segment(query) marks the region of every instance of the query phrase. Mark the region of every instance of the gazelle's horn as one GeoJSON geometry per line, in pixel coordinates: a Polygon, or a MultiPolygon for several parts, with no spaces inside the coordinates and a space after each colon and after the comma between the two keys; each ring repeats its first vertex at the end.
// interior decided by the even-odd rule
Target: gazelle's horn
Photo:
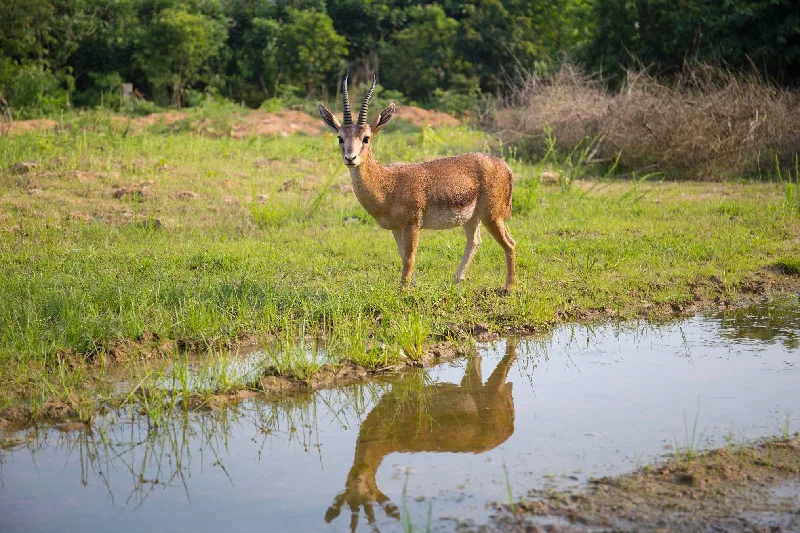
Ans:
{"type": "Polygon", "coordinates": [[[376,78],[374,75],[373,78],[372,85],[366,94],[362,103],[359,115],[358,122],[359,125],[367,125],[367,117],[369,104],[374,90],[376,85],[376,78]]]}
{"type": "Polygon", "coordinates": [[[348,80],[348,73],[346,73],[342,83],[343,110],[343,120],[345,125],[349,125],[353,124],[352,116],[347,84],[348,80]]]}

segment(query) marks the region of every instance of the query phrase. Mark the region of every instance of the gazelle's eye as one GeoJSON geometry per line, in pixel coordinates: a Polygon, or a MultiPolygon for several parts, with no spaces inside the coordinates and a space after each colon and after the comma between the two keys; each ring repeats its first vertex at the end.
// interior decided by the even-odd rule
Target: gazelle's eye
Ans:
{"type": "Polygon", "coordinates": [[[371,137],[368,136],[364,137],[363,142],[364,144],[368,144],[370,140],[370,138],[371,137]]]}
{"type": "Polygon", "coordinates": [[[343,138],[339,137],[338,136],[338,140],[339,144],[343,144],[344,142],[343,138]]]}

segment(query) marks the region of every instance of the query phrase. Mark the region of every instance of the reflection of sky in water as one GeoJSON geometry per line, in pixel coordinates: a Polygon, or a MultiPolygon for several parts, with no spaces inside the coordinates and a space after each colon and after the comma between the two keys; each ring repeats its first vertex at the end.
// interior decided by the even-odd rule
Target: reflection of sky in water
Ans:
{"type": "MultiPolygon", "coordinates": [[[[433,505],[434,529],[451,529],[455,522],[437,520],[441,517],[485,519],[487,500],[507,501],[506,471],[515,497],[541,485],[578,483],[588,477],[620,473],[659,458],[674,444],[684,445],[696,420],[699,445],[721,445],[730,434],[738,440],[780,433],[787,411],[793,413],[792,431],[800,429],[800,349],[797,345],[798,309],[796,302],[718,316],[697,317],[665,326],[562,327],[547,339],[519,341],[518,356],[507,377],[513,385],[515,431],[504,443],[483,453],[392,453],[383,458],[375,479],[378,488],[399,507],[406,481],[409,507],[416,525],[424,527],[429,505],[433,505]]],[[[27,447],[1,454],[0,531],[216,531],[236,528],[275,531],[348,531],[351,515],[347,507],[330,525],[323,522],[327,508],[345,487],[361,423],[392,387],[395,397],[413,393],[417,384],[461,383],[467,362],[460,361],[431,370],[427,379],[411,375],[395,385],[369,384],[322,392],[293,403],[246,402],[236,410],[190,415],[188,421],[176,420],[147,437],[147,424],[123,412],[100,422],[105,437],[42,430],[27,447]]],[[[487,380],[505,352],[505,341],[480,348],[483,379],[487,380]]],[[[389,518],[375,505],[378,524],[383,531],[401,530],[401,523],[389,518]]],[[[362,512],[360,529],[369,530],[362,512]]]]}

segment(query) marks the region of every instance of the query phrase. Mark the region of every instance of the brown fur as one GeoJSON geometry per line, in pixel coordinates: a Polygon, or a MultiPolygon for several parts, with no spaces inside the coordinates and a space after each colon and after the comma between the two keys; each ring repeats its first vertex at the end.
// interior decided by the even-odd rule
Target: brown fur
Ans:
{"type": "Polygon", "coordinates": [[[479,229],[481,222],[505,251],[507,272],[505,290],[510,290],[515,282],[515,243],[508,232],[503,220],[510,218],[513,178],[511,170],[501,159],[482,153],[470,153],[414,164],[407,164],[385,167],[378,163],[371,151],[371,137],[390,121],[396,109],[393,103],[380,113],[371,126],[354,124],[341,125],[324,105],[318,104],[318,110],[324,122],[340,139],[340,150],[350,171],[356,197],[368,213],[375,218],[380,226],[393,231],[403,264],[401,284],[406,285],[411,281],[420,229],[442,229],[463,226],[468,240],[461,263],[456,273],[456,282],[461,281],[481,240],[479,229]]]}
{"type": "Polygon", "coordinates": [[[396,508],[378,488],[375,476],[384,458],[393,453],[446,452],[479,453],[493,449],[506,441],[514,432],[513,384],[506,382],[509,371],[516,357],[516,343],[509,338],[504,356],[484,385],[481,370],[481,357],[471,356],[460,385],[444,383],[424,387],[419,393],[424,402],[391,392],[387,393],[370,412],[360,427],[353,464],[347,478],[344,491],[338,494],[325,516],[327,523],[337,517],[346,502],[352,511],[351,524],[355,531],[362,506],[371,524],[374,517],[373,504],[377,503],[391,516],[399,517],[396,508]]]}

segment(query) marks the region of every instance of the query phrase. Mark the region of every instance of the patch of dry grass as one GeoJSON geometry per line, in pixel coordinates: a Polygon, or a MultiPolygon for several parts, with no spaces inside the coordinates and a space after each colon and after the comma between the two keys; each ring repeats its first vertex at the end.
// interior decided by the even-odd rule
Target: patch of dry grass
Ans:
{"type": "Polygon", "coordinates": [[[599,77],[587,76],[571,65],[565,65],[552,79],[542,80],[532,75],[523,80],[494,116],[493,127],[503,142],[516,145],[530,153],[544,153],[548,147],[548,136],[555,140],[555,148],[562,154],[569,153],[582,143],[591,142],[590,160],[610,162],[619,157],[619,167],[632,170],[647,168],[687,178],[710,180],[746,176],[762,176],[775,172],[777,162],[784,167],[793,167],[800,148],[800,94],[776,87],[756,76],[745,76],[705,65],[687,67],[679,77],[667,81],[651,76],[645,71],[629,72],[625,84],[617,94],[609,91],[599,77]]]}

